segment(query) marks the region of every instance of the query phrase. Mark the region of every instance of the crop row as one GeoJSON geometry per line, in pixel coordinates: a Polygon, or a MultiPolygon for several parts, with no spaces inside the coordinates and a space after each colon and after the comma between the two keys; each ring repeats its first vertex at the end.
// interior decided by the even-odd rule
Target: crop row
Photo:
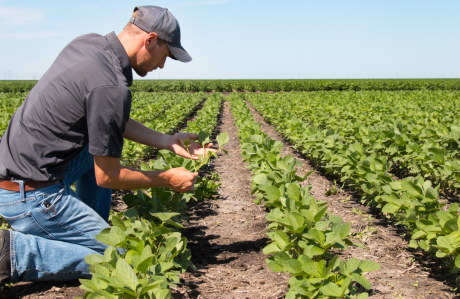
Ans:
{"type": "Polygon", "coordinates": [[[351,223],[343,223],[342,218],[327,212],[328,207],[325,202],[316,200],[309,192],[311,187],[301,187],[299,182],[304,181],[311,172],[300,178],[296,173],[298,168],[302,164],[290,156],[281,157],[282,142],[273,140],[260,130],[261,124],[256,122],[241,96],[230,96],[231,108],[238,131],[241,153],[252,172],[252,193],[257,196],[256,202],[260,204],[261,200],[272,209],[266,218],[270,223],[268,230],[268,235],[271,240],[269,245],[264,248],[263,253],[272,255],[266,260],[271,271],[279,272],[284,271],[293,275],[289,281],[290,290],[285,298],[367,298],[367,293],[358,294],[358,289],[354,282],[358,283],[366,289],[370,289],[370,284],[363,274],[380,268],[380,264],[367,260],[360,261],[355,258],[345,261],[339,259],[331,250],[346,250],[348,246],[363,246],[352,242],[349,238],[351,223]]]}
{"type": "MultiPolygon", "coordinates": [[[[132,92],[208,92],[212,91],[221,92],[243,91],[245,90],[253,92],[258,91],[328,91],[335,90],[339,91],[350,90],[383,90],[387,91],[404,90],[460,90],[460,79],[349,79],[316,79],[262,80],[258,79],[256,80],[136,80],[131,87],[132,92]]],[[[13,92],[27,92],[35,86],[36,81],[0,81],[0,93],[13,92]]]]}
{"type": "MultiPolygon", "coordinates": [[[[82,286],[86,291],[84,299],[96,298],[115,299],[164,299],[171,298],[170,287],[174,287],[179,281],[178,275],[186,271],[189,267],[195,269],[191,259],[191,252],[186,248],[187,240],[177,229],[183,228],[182,223],[189,220],[186,214],[187,204],[191,198],[197,198],[200,191],[206,190],[208,184],[200,179],[194,192],[178,193],[166,188],[151,188],[148,193],[138,190],[137,195],[129,194],[124,196],[123,200],[128,205],[128,210],[122,213],[117,213],[111,217],[112,227],[104,230],[95,238],[109,246],[103,256],[95,254],[86,257],[86,262],[90,264],[91,280],[81,280],[82,286]]],[[[201,157],[196,161],[187,159],[162,151],[158,160],[151,160],[149,164],[142,162],[142,170],[162,170],[180,166],[195,172],[208,163],[212,155],[201,157]]],[[[204,129],[212,132],[211,124],[216,124],[223,97],[211,96],[197,116],[197,123],[191,122],[194,130],[204,129]]],[[[203,146],[211,141],[208,133],[198,130],[199,139],[197,141],[203,146]]],[[[218,136],[219,150],[229,141],[228,134],[224,132],[218,136]]],[[[185,141],[184,145],[188,145],[190,141],[185,141]]]]}
{"type": "MultiPolygon", "coordinates": [[[[392,147],[381,140],[395,139],[394,143],[405,142],[401,147],[408,149],[412,145],[408,138],[408,127],[413,126],[412,130],[418,130],[418,137],[429,139],[438,131],[427,126],[438,123],[442,125],[442,121],[438,121],[436,117],[427,116],[428,121],[424,124],[423,115],[428,111],[412,111],[416,106],[437,109],[438,105],[455,108],[457,105],[455,101],[437,102],[435,97],[426,102],[420,99],[420,94],[411,98],[416,104],[407,110],[403,108],[411,103],[402,101],[400,97],[393,102],[394,110],[390,107],[382,107],[378,110],[379,102],[373,107],[371,101],[378,101],[379,96],[360,105],[354,100],[350,101],[348,109],[341,105],[341,98],[336,98],[337,110],[327,108],[327,102],[314,105],[314,101],[325,100],[321,97],[311,101],[309,106],[315,111],[309,117],[305,117],[307,107],[302,106],[298,100],[279,97],[270,98],[253,96],[247,97],[251,104],[291,142],[317,165],[333,176],[340,178],[342,182],[362,196],[362,202],[380,208],[382,212],[399,224],[406,226],[411,236],[410,246],[414,248],[422,248],[430,255],[434,255],[442,260],[453,273],[458,272],[460,265],[460,219],[458,215],[458,203],[454,203],[446,210],[446,204],[439,201],[440,184],[434,186],[431,181],[420,175],[398,179],[390,171],[396,157],[390,158],[378,150],[389,151],[392,147]],[[377,129],[383,119],[392,119],[396,120],[387,131],[377,129]],[[369,127],[352,124],[366,119],[374,124],[369,127]],[[387,116],[383,111],[389,109],[387,116]],[[395,112],[402,108],[401,114],[395,112]],[[335,125],[342,127],[330,129],[335,125]],[[413,118],[412,113],[420,116],[413,118]],[[354,116],[349,121],[350,113],[354,116]],[[381,111],[374,114],[373,110],[381,111]]],[[[420,165],[427,168],[432,167],[436,161],[441,162],[442,155],[435,156],[440,150],[433,150],[433,142],[429,150],[432,158],[428,161],[420,159],[420,165]]],[[[444,130],[444,138],[449,139],[454,136],[452,126],[448,130],[444,130]]],[[[448,111],[440,111],[438,117],[450,122],[448,111]]],[[[423,139],[417,139],[417,146],[424,147],[423,139]]],[[[438,139],[435,144],[440,147],[438,139]]]]}
{"type": "MultiPolygon", "coordinates": [[[[446,196],[454,196],[460,188],[460,124],[457,116],[460,111],[460,92],[437,92],[379,92],[313,93],[301,96],[268,96],[247,97],[257,102],[258,107],[265,107],[271,111],[266,114],[269,119],[273,113],[283,113],[288,119],[292,114],[295,118],[289,122],[292,127],[303,127],[302,135],[290,134],[290,138],[298,140],[297,145],[316,149],[311,155],[319,155],[331,148],[339,153],[330,157],[330,163],[341,165],[346,162],[341,153],[352,144],[359,143],[367,154],[386,155],[389,172],[401,178],[419,174],[436,185],[440,185],[440,192],[446,196]],[[323,141],[328,142],[324,149],[319,147],[323,141]]],[[[278,125],[277,120],[273,119],[273,124],[278,125]]]]}

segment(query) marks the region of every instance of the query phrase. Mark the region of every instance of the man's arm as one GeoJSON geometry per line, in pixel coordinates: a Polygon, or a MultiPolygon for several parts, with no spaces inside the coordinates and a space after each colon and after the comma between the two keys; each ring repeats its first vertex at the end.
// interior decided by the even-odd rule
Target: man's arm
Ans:
{"type": "Polygon", "coordinates": [[[157,148],[164,149],[172,150],[172,144],[174,143],[172,135],[163,134],[147,127],[131,118],[130,117],[127,123],[126,122],[125,130],[123,134],[123,137],[134,142],[157,148]]]}
{"type": "Polygon", "coordinates": [[[95,170],[95,174],[97,183],[100,187],[112,189],[134,189],[156,187],[168,187],[177,192],[182,192],[193,191],[199,173],[193,173],[182,167],[161,171],[142,171],[120,165],[120,159],[111,157],[101,156],[94,156],[95,170]]]}

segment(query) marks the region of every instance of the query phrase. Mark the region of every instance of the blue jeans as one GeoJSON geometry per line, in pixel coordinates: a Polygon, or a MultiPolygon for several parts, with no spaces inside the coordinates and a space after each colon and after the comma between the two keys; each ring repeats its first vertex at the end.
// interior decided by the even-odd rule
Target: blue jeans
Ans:
{"type": "Polygon", "coordinates": [[[11,282],[26,281],[63,281],[89,276],[89,265],[85,263],[85,256],[90,254],[103,253],[107,246],[94,238],[105,228],[109,227],[107,221],[109,216],[111,196],[111,190],[99,187],[96,182],[94,170],[94,157],[88,151],[88,146],[69,165],[66,171],[65,178],[62,182],[51,186],[26,192],[23,199],[18,192],[0,189],[0,215],[12,226],[11,237],[11,282]],[[69,187],[76,181],[76,193],[69,187]]]}

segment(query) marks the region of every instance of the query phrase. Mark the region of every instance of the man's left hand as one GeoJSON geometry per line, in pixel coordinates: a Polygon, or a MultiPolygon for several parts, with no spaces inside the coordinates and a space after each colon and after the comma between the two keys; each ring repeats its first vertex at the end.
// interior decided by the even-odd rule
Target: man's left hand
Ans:
{"type": "Polygon", "coordinates": [[[192,140],[197,140],[198,140],[198,135],[194,134],[186,133],[178,133],[173,136],[172,149],[170,150],[176,154],[186,158],[190,158],[196,160],[200,157],[199,156],[207,155],[208,152],[216,152],[216,150],[209,148],[214,144],[212,143],[205,144],[205,148],[200,144],[192,140]],[[191,140],[191,142],[188,148],[189,154],[184,146],[181,141],[191,140]]]}

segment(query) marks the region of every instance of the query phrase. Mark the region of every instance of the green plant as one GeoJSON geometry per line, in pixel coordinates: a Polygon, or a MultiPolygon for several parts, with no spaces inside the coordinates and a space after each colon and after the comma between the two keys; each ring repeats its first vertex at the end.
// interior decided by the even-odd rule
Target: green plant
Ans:
{"type": "Polygon", "coordinates": [[[289,280],[290,290],[285,298],[311,298],[315,297],[324,298],[330,297],[351,298],[367,298],[367,293],[358,294],[355,281],[368,289],[370,285],[362,273],[380,268],[379,264],[369,261],[359,262],[356,258],[347,262],[341,261],[331,253],[331,248],[345,249],[349,246],[363,246],[352,242],[349,238],[351,223],[343,223],[342,218],[327,213],[327,206],[325,202],[315,200],[309,191],[311,187],[301,187],[298,183],[306,180],[312,172],[307,173],[304,177],[297,176],[296,171],[301,164],[291,156],[280,157],[282,143],[271,139],[260,130],[260,124],[254,122],[250,111],[239,97],[235,96],[232,101],[232,111],[238,130],[238,135],[241,145],[242,155],[253,173],[252,182],[252,193],[257,196],[255,202],[259,204],[263,201],[267,207],[272,208],[266,219],[270,222],[268,230],[268,235],[271,241],[262,251],[268,255],[273,255],[266,260],[271,271],[279,272],[283,271],[291,273],[293,277],[289,280]]]}
{"type": "Polygon", "coordinates": [[[327,196],[333,195],[337,195],[343,188],[343,185],[341,188],[337,188],[337,184],[336,180],[334,180],[334,184],[332,188],[328,190],[326,190],[324,194],[327,196]]]}
{"type": "Polygon", "coordinates": [[[352,236],[364,243],[378,230],[375,227],[367,226],[366,225],[365,229],[359,232],[352,233],[352,236]]]}
{"type": "Polygon", "coordinates": [[[103,256],[96,254],[86,256],[86,261],[90,266],[92,280],[80,279],[81,287],[87,291],[83,298],[134,298],[149,299],[170,298],[170,290],[166,288],[180,282],[178,276],[189,267],[195,268],[190,260],[191,252],[186,248],[187,240],[171,228],[183,226],[172,219],[180,213],[150,213],[156,221],[149,221],[139,218],[134,208],[123,213],[124,219],[117,216],[112,216],[113,227],[104,230],[96,236],[97,240],[108,245],[103,256]]]}
{"type": "MultiPolygon", "coordinates": [[[[126,194],[123,199],[129,208],[125,213],[111,213],[110,220],[113,226],[104,230],[96,236],[97,240],[109,246],[103,256],[97,254],[86,256],[86,262],[91,265],[89,269],[92,276],[91,280],[80,280],[86,292],[83,299],[104,298],[131,299],[135,298],[144,299],[150,299],[171,298],[171,293],[168,287],[176,285],[179,281],[178,275],[190,267],[195,268],[191,262],[191,253],[186,247],[188,240],[175,230],[182,227],[182,222],[188,220],[186,213],[186,204],[194,193],[178,193],[166,188],[151,188],[149,195],[140,190],[136,194],[126,194]]],[[[151,165],[175,165],[183,162],[196,172],[209,161],[210,155],[218,157],[215,153],[209,151],[206,156],[199,159],[197,163],[192,160],[184,161],[176,161],[177,156],[164,153],[163,160],[157,160],[151,165]]],[[[228,134],[225,132],[216,137],[219,144],[219,151],[228,141],[228,134]]],[[[204,146],[209,142],[209,138],[200,132],[199,142],[204,146]]],[[[142,169],[149,170],[148,164],[142,163],[142,169]]]]}

